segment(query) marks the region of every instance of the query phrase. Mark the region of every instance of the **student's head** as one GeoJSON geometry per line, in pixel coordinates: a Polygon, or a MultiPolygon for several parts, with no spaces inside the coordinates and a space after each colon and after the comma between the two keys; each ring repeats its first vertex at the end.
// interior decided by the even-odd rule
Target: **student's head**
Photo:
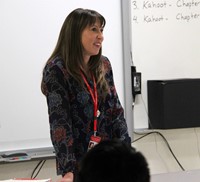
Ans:
{"type": "Polygon", "coordinates": [[[147,162],[145,158],[142,153],[138,152],[131,146],[118,140],[114,140],[112,141],[103,141],[90,150],[88,152],[84,157],[80,164],[80,167],[78,175],[78,182],[150,182],[150,173],[147,162]]]}

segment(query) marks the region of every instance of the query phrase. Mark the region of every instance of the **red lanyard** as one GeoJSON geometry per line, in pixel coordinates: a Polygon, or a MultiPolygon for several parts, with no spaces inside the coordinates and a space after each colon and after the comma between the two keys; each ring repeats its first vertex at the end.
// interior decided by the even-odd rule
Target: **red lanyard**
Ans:
{"type": "Polygon", "coordinates": [[[86,78],[82,72],[81,73],[82,77],[87,87],[88,91],[89,91],[93,101],[94,107],[94,134],[96,137],[97,127],[97,114],[98,110],[97,112],[98,108],[97,110],[98,105],[97,107],[98,101],[97,90],[96,86],[96,82],[94,77],[92,73],[91,75],[93,80],[94,90],[93,92],[90,86],[88,83],[87,79],[86,78]]]}

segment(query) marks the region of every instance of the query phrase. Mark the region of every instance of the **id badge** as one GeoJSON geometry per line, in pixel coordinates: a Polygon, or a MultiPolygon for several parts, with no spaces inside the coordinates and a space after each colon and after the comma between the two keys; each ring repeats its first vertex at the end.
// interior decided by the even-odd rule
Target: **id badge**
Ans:
{"type": "Polygon", "coordinates": [[[90,139],[89,145],[88,146],[88,150],[89,150],[95,146],[95,145],[99,144],[99,143],[101,140],[102,139],[98,136],[96,136],[92,135],[90,139]]]}

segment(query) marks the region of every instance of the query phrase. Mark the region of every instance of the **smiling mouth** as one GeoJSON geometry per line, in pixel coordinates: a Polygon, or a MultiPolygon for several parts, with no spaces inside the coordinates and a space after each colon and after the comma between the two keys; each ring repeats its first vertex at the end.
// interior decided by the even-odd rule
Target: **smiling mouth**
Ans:
{"type": "Polygon", "coordinates": [[[101,47],[101,43],[94,43],[95,46],[100,47],[101,47]]]}

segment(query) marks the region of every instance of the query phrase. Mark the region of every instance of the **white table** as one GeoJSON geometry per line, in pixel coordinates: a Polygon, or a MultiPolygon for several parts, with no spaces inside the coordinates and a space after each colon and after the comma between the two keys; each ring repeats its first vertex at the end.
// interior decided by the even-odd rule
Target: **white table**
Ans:
{"type": "Polygon", "coordinates": [[[190,171],[173,172],[168,173],[156,174],[155,174],[151,176],[151,182],[200,182],[200,170],[192,170],[190,171]]]}

